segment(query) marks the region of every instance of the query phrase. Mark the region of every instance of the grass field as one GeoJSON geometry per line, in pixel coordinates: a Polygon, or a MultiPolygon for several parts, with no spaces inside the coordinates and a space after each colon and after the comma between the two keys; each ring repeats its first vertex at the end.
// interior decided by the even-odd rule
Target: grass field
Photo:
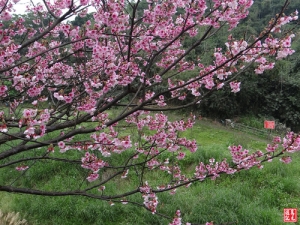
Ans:
{"type": "MultiPolygon", "coordinates": [[[[216,224],[265,225],[278,225],[283,224],[283,208],[300,208],[300,156],[295,154],[290,165],[281,164],[277,158],[271,163],[265,163],[262,170],[257,168],[247,171],[242,171],[233,175],[224,175],[214,181],[208,179],[203,182],[192,184],[190,188],[184,188],[178,189],[175,195],[164,193],[158,195],[160,203],[158,207],[158,212],[173,215],[177,209],[180,209],[184,220],[196,224],[202,224],[208,221],[212,221],[216,224]]],[[[33,196],[17,194],[0,193],[0,209],[5,212],[13,211],[20,212],[21,217],[26,219],[30,225],[94,225],[133,224],[144,225],[149,224],[154,225],[167,224],[171,221],[152,214],[143,209],[133,205],[117,205],[111,206],[106,202],[83,197],[53,197],[33,196]]],[[[202,121],[197,122],[196,126],[185,133],[186,137],[197,140],[199,147],[197,153],[188,155],[184,165],[191,166],[201,161],[207,162],[212,157],[221,160],[225,157],[229,157],[228,146],[234,144],[241,144],[246,148],[254,150],[266,148],[267,140],[228,129],[212,121],[202,121]]],[[[80,166],[77,170],[70,170],[67,165],[52,163],[43,163],[38,170],[31,174],[27,174],[28,178],[26,182],[33,187],[37,182],[42,183],[45,189],[59,190],[77,182],[76,175],[82,173],[80,166]],[[75,179],[64,179],[68,176],[75,179]]],[[[130,180],[126,180],[122,183],[112,184],[111,188],[130,188],[130,180]]],[[[131,196],[131,200],[142,202],[141,195],[131,196]]],[[[0,179],[10,179],[10,174],[0,174],[0,179]]],[[[300,224],[299,222],[288,224],[300,224]]]]}

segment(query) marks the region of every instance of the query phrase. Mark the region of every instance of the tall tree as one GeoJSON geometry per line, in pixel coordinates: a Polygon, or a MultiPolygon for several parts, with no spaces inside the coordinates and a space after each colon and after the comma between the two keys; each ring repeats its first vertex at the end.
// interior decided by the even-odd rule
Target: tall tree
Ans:
{"type": "MultiPolygon", "coordinates": [[[[296,12],[288,16],[283,13],[288,1],[257,37],[251,37],[247,41],[230,35],[226,43],[210,51],[214,62],[202,63],[200,54],[196,61],[186,61],[187,56],[196,48],[215,36],[222,27],[227,26],[231,30],[237,26],[240,20],[247,16],[253,0],[184,0],[146,1],[142,12],[138,10],[142,1],[127,2],[123,0],[88,1],[54,0],[27,6],[33,15],[48,19],[48,26],[40,26],[37,30],[29,26],[22,17],[12,21],[8,28],[1,29],[0,52],[0,95],[1,103],[0,120],[0,165],[1,173],[11,173],[11,178],[0,183],[0,191],[50,196],[61,196],[72,195],[89,197],[113,203],[120,202],[140,205],[153,213],[157,213],[157,193],[171,191],[208,178],[215,179],[224,173],[229,174],[256,166],[274,157],[280,157],[286,164],[292,160],[283,153],[299,151],[300,136],[290,133],[285,139],[275,138],[265,151],[249,152],[240,146],[231,146],[232,162],[211,160],[208,164],[201,162],[192,171],[180,167],[179,161],[185,159],[187,151],[194,153],[197,149],[197,143],[182,136],[182,132],[192,127],[195,117],[172,121],[162,112],[186,108],[198,104],[212,92],[228,87],[235,93],[240,90],[239,74],[252,65],[257,75],[273,68],[276,61],[286,57],[294,52],[291,48],[292,33],[280,33],[282,26],[298,18],[296,12]],[[45,161],[73,165],[74,170],[82,171],[76,174],[76,181],[69,187],[59,187],[55,190],[40,189],[36,184],[21,181],[35,175],[35,168],[41,167],[45,161]],[[89,7],[94,9],[94,24],[87,20],[82,27],[65,23],[71,16],[80,14],[83,18],[88,12],[89,7]],[[109,189],[110,183],[131,177],[134,189],[109,189]],[[182,72],[197,69],[197,73],[187,79],[181,79],[182,72]],[[181,101],[188,97],[192,101],[175,106],[168,104],[175,99],[181,101]],[[182,42],[190,37],[196,37],[187,49],[183,49],[182,42]],[[130,202],[130,195],[142,195],[142,202],[130,202]],[[135,129],[136,135],[129,135],[127,130],[118,129],[118,126],[135,129]],[[153,171],[162,175],[160,180],[150,175],[153,171]],[[16,37],[24,35],[26,41],[18,43],[16,37]],[[277,146],[283,141],[282,148],[277,146]]],[[[2,21],[11,19],[10,12],[16,1],[2,0],[0,12],[2,21]]],[[[171,224],[181,224],[179,210],[171,224]]]]}

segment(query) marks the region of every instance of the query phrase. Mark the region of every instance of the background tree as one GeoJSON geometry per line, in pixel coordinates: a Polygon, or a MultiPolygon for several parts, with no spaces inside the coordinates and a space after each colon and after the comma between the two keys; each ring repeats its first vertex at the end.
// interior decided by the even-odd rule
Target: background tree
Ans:
{"type": "MultiPolygon", "coordinates": [[[[28,25],[22,17],[12,20],[8,27],[1,30],[0,98],[2,103],[0,114],[1,121],[0,130],[0,172],[11,177],[1,180],[0,191],[50,196],[84,196],[114,203],[132,203],[143,207],[157,215],[158,193],[172,191],[177,188],[210,178],[215,179],[224,173],[229,174],[256,166],[260,167],[263,162],[282,155],[286,152],[299,151],[299,137],[290,132],[285,139],[275,138],[265,151],[248,152],[240,146],[230,146],[233,162],[224,159],[218,162],[212,158],[209,163],[199,162],[192,172],[189,168],[181,168],[180,161],[197,150],[197,142],[185,138],[182,133],[193,126],[195,116],[171,122],[163,111],[183,109],[200,103],[213,92],[228,87],[235,94],[240,88],[239,75],[252,65],[258,75],[274,67],[275,61],[283,59],[294,52],[291,48],[291,40],[294,36],[290,31],[282,30],[282,26],[297,19],[297,11],[289,16],[282,14],[288,4],[288,0],[257,37],[249,36],[247,40],[230,35],[225,43],[217,43],[213,49],[207,48],[212,59],[202,62],[201,55],[188,61],[189,54],[215,36],[223,27],[233,30],[246,15],[253,2],[249,0],[213,1],[153,1],[143,2],[143,11],[138,10],[141,2],[111,1],[93,1],[83,0],[79,2],[61,0],[28,6],[31,15],[47,20],[48,24],[35,29],[28,25]],[[42,189],[35,183],[36,169],[42,167],[45,162],[53,164],[53,171],[66,165],[70,166],[70,178],[54,190],[42,189]],[[89,7],[95,9],[93,24],[89,19],[81,27],[66,22],[71,16],[79,15],[83,18],[87,15],[89,7]],[[111,188],[111,183],[118,182],[125,186],[127,180],[133,188],[111,188]],[[188,77],[180,77],[184,71],[199,71],[188,77]],[[141,195],[141,202],[134,202],[129,198],[133,195],[141,195]],[[192,37],[191,42],[184,50],[183,41],[192,37]],[[153,171],[160,174],[160,180],[152,176],[153,171]],[[170,104],[175,100],[183,103],[174,106],[170,104]],[[134,135],[130,135],[129,129],[134,129],[134,135]],[[19,42],[19,35],[24,40],[19,42]],[[282,147],[277,146],[283,141],[282,147]]],[[[8,22],[11,18],[10,12],[15,3],[3,0],[1,4],[1,19],[8,22]]],[[[180,211],[177,211],[172,224],[181,224],[180,211]]],[[[290,156],[284,156],[280,159],[286,163],[290,162],[290,156]]]]}
{"type": "MultiPolygon", "coordinates": [[[[299,38],[297,37],[293,43],[293,47],[296,51],[296,53],[276,65],[274,69],[258,76],[252,69],[242,73],[239,79],[242,83],[240,92],[236,94],[232,93],[230,89],[226,88],[219,92],[212,93],[209,97],[204,100],[202,105],[196,109],[204,116],[208,116],[216,118],[237,118],[241,116],[250,115],[260,118],[272,118],[287,125],[294,131],[299,131],[299,120],[298,99],[293,97],[299,92],[298,87],[298,76],[295,69],[299,58],[298,52],[299,38]]],[[[244,20],[240,24],[237,28],[232,31],[234,35],[240,36],[246,38],[252,35],[257,35],[263,29],[263,25],[280,9],[282,2],[278,1],[255,1],[251,10],[252,13],[244,20]]],[[[296,9],[300,2],[297,0],[290,3],[287,8],[288,13],[296,9]]],[[[291,28],[297,33],[298,27],[295,20],[291,28]]]]}

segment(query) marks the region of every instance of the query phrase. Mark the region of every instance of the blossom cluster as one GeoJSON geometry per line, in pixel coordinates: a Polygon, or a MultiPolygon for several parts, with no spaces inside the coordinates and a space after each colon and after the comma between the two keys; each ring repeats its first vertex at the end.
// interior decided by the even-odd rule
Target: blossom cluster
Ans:
{"type": "Polygon", "coordinates": [[[100,169],[108,165],[105,161],[102,160],[97,158],[94,154],[90,154],[89,152],[86,152],[84,157],[81,160],[82,164],[81,165],[83,168],[91,170],[92,172],[87,178],[88,181],[91,182],[96,180],[99,178],[99,174],[98,173],[100,169]]]}
{"type": "MultiPolygon", "coordinates": [[[[180,210],[177,210],[174,217],[172,222],[168,224],[171,225],[182,225],[182,221],[181,214],[180,210]]],[[[205,225],[212,225],[215,223],[211,222],[206,222],[205,225]]],[[[184,224],[186,225],[190,225],[192,224],[188,222],[186,223],[184,224]]]]}
{"type": "Polygon", "coordinates": [[[155,193],[153,192],[152,191],[147,181],[146,181],[143,187],[142,185],[139,189],[142,194],[142,196],[144,200],[144,202],[143,202],[146,208],[148,209],[154,214],[156,213],[156,209],[158,204],[158,199],[155,193]]]}

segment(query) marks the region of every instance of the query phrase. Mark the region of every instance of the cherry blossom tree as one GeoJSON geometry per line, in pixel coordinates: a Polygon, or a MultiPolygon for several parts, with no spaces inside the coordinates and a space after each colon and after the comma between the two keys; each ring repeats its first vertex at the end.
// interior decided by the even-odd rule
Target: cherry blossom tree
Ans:
{"type": "MultiPolygon", "coordinates": [[[[187,153],[191,154],[198,150],[196,141],[186,139],[182,133],[194,125],[195,115],[172,122],[164,112],[187,108],[199,103],[210,93],[228,86],[237,93],[242,85],[238,80],[240,74],[251,66],[255,66],[255,71],[258,75],[274,67],[276,61],[285,58],[294,52],[291,48],[292,32],[282,29],[284,25],[298,19],[297,12],[287,16],[283,13],[288,5],[288,1],[256,38],[252,36],[240,39],[231,35],[223,46],[217,46],[211,53],[211,64],[201,63],[201,54],[195,63],[185,59],[197,47],[202,45],[222,29],[233,30],[242,19],[246,18],[253,0],[149,0],[145,1],[107,0],[47,0],[26,6],[27,12],[33,14],[35,18],[32,23],[38,25],[38,30],[28,25],[21,15],[12,21],[13,10],[20,2],[16,0],[0,0],[0,101],[0,172],[12,172],[14,181],[19,180],[44,162],[55,161],[81,168],[82,176],[72,190],[46,190],[9,181],[0,184],[0,191],[50,196],[82,195],[111,203],[131,203],[145,208],[154,214],[158,214],[157,205],[161,203],[156,193],[165,192],[175,193],[177,188],[208,179],[216,179],[222,174],[231,174],[254,167],[262,167],[262,163],[278,156],[283,163],[289,163],[292,159],[284,153],[300,151],[300,136],[290,132],[285,138],[276,137],[263,151],[250,152],[241,146],[229,146],[232,158],[218,162],[213,158],[208,162],[200,162],[190,174],[178,162],[185,159],[187,153]],[[121,193],[116,190],[107,190],[107,185],[111,182],[126,180],[134,176],[132,188],[121,193]],[[93,11],[93,21],[89,20],[81,27],[71,25],[68,21],[74,16],[84,17],[93,11]],[[186,49],[182,47],[182,40],[196,36],[194,43],[186,49]],[[127,199],[132,195],[141,195],[142,202],[133,202],[127,199]],[[194,71],[194,77],[183,79],[181,75],[186,71],[194,71]],[[154,172],[170,178],[158,180],[150,176],[154,172]],[[188,95],[193,97],[191,102],[184,101],[188,95]],[[134,129],[134,135],[129,135],[128,129],[134,129]],[[146,9],[139,8],[143,2],[146,9]]],[[[174,219],[170,217],[170,224],[183,224],[179,209],[174,219]]]]}

